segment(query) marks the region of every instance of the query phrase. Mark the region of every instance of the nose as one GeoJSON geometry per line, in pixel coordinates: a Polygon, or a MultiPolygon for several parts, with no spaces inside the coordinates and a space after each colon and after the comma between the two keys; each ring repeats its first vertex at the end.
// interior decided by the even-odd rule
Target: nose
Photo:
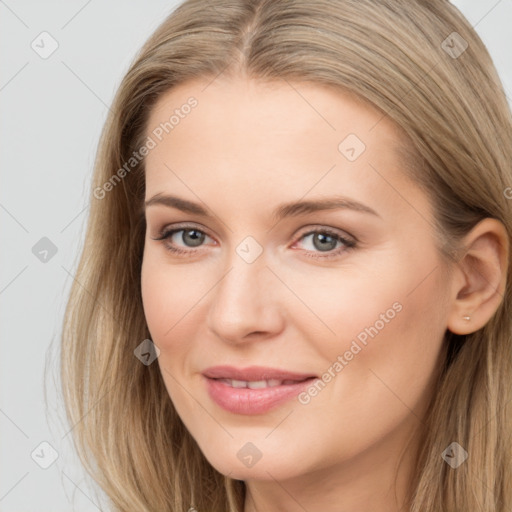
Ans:
{"type": "Polygon", "coordinates": [[[257,260],[251,263],[246,262],[235,253],[230,261],[231,265],[215,287],[211,299],[211,304],[208,315],[208,327],[217,337],[231,344],[238,344],[256,340],[267,339],[276,335],[283,329],[284,323],[284,301],[283,286],[267,266],[263,253],[257,260]]]}

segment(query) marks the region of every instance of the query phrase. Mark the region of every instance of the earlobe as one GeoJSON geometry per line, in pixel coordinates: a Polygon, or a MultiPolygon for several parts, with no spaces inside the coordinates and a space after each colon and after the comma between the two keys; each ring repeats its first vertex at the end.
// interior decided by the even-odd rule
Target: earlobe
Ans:
{"type": "Polygon", "coordinates": [[[466,236],[462,242],[465,249],[463,256],[455,266],[456,279],[453,279],[452,302],[447,328],[455,334],[468,334],[476,331],[486,325],[498,308],[503,298],[507,276],[509,256],[509,239],[504,225],[496,219],[486,218],[479,222],[466,236]]]}

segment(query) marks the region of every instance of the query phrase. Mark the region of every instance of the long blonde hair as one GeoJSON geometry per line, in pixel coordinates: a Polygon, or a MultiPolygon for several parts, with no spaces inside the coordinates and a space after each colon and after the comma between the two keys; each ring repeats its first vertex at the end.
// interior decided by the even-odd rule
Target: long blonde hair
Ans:
{"type": "MultiPolygon", "coordinates": [[[[331,85],[371,103],[403,130],[409,150],[404,155],[404,168],[431,197],[443,253],[453,260],[461,239],[481,218],[492,217],[501,221],[512,239],[512,201],[506,198],[512,184],[512,119],[503,88],[487,50],[471,26],[454,6],[443,0],[186,0],[165,20],[144,45],[120,85],[101,137],[94,172],[90,211],[83,250],[65,314],[62,344],[61,372],[66,410],[80,459],[118,511],[186,511],[193,507],[200,512],[239,512],[243,510],[245,483],[221,475],[209,464],[176,413],[156,364],[144,365],[134,356],[134,348],[150,336],[144,317],[139,284],[146,223],[140,207],[144,199],[144,158],[118,179],[112,178],[144,143],[148,113],[162,93],[190,79],[243,73],[256,80],[289,80],[331,85]]],[[[512,282],[508,279],[502,302],[491,320],[481,330],[465,336],[445,333],[446,360],[427,417],[411,495],[410,512],[468,511],[501,512],[512,510],[511,443],[512,424],[509,412],[512,383],[512,282]],[[469,453],[466,462],[454,470],[440,456],[453,440],[469,453]]]]}

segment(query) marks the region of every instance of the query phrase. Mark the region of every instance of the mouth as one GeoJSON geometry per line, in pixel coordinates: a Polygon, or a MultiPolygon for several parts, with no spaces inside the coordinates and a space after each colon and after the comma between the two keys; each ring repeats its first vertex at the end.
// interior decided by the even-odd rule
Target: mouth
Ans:
{"type": "Polygon", "coordinates": [[[288,379],[286,380],[274,379],[253,381],[249,381],[230,379],[214,379],[227,385],[233,388],[244,389],[242,388],[257,389],[272,388],[277,386],[290,385],[296,384],[311,379],[307,378],[302,380],[292,380],[288,379]]]}
{"type": "Polygon", "coordinates": [[[309,374],[291,372],[284,370],[255,366],[243,369],[225,366],[219,366],[210,368],[203,372],[208,393],[213,402],[222,408],[234,414],[252,415],[263,414],[296,397],[301,391],[315,380],[317,376],[309,374]]]}

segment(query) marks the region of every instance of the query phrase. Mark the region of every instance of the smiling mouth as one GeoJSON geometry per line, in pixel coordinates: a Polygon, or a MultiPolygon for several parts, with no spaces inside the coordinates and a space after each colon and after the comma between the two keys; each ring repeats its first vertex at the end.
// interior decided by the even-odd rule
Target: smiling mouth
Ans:
{"type": "Polygon", "coordinates": [[[240,378],[242,370],[230,371],[232,377],[234,372],[238,378],[227,378],[225,370],[216,369],[208,371],[203,374],[207,392],[211,400],[219,407],[235,415],[263,415],[293,399],[316,379],[317,376],[294,374],[269,370],[262,372],[254,368],[246,370],[245,374],[251,373],[253,377],[246,380],[240,378]],[[273,373],[272,377],[269,373],[273,373]]]}
{"type": "Polygon", "coordinates": [[[309,377],[301,380],[283,379],[272,379],[264,380],[250,381],[231,379],[212,379],[221,382],[233,388],[241,389],[245,388],[252,389],[261,389],[277,387],[277,386],[292,385],[304,382],[304,381],[314,379],[314,377],[309,377]]]}
{"type": "MultiPolygon", "coordinates": [[[[244,368],[235,367],[226,365],[211,367],[202,372],[206,378],[218,380],[224,380],[227,382],[235,382],[234,388],[239,383],[255,383],[258,387],[263,387],[263,382],[267,383],[266,387],[271,387],[283,384],[301,382],[309,378],[317,377],[310,373],[302,373],[292,372],[287,370],[261,366],[252,366],[244,368]]],[[[239,385],[239,387],[248,387],[239,385]]]]}

